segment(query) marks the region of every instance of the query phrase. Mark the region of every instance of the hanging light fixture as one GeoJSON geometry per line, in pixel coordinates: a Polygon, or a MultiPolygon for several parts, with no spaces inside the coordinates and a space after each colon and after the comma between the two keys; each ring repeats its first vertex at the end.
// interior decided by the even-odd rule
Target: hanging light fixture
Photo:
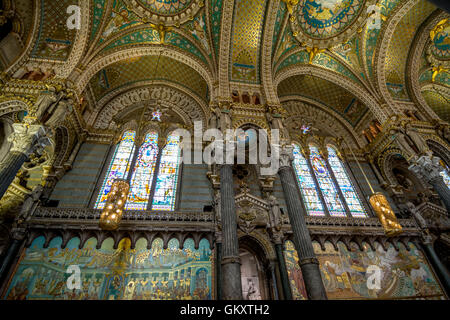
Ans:
{"type": "Polygon", "coordinates": [[[112,185],[104,208],[101,215],[100,220],[100,227],[104,230],[108,230],[112,231],[117,229],[122,219],[123,213],[128,195],[130,187],[129,183],[123,179],[116,179],[112,185]]]}
{"type": "Polygon", "coordinates": [[[371,205],[382,225],[385,232],[386,236],[391,237],[401,234],[403,231],[402,227],[398,221],[396,216],[389,203],[385,195],[379,192],[374,192],[373,188],[363,169],[353,151],[349,146],[347,142],[344,140],[347,146],[350,150],[360,169],[366,181],[370,188],[372,194],[369,198],[370,205],[371,205]]]}
{"type": "MultiPolygon", "coordinates": [[[[100,217],[99,225],[101,229],[110,231],[117,230],[120,224],[127,201],[130,188],[130,184],[129,180],[131,176],[127,179],[115,179],[112,185],[104,208],[100,217]]],[[[145,125],[145,113],[147,108],[144,106],[139,123],[138,131],[138,135],[141,135],[145,125]]],[[[151,86],[152,85],[157,72],[162,52],[160,51],[153,75],[151,86]]],[[[154,113],[152,117],[156,117],[154,113]]],[[[161,121],[159,114],[159,121],[161,121]]]]}

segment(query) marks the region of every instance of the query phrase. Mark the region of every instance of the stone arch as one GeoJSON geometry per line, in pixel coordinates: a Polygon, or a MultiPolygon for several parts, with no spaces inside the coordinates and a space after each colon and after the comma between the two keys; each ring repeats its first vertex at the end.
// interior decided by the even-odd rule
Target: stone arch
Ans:
{"type": "Polygon", "coordinates": [[[24,99],[14,99],[14,98],[10,100],[0,100],[0,117],[13,112],[26,111],[29,109],[31,102],[27,101],[24,99]]]}
{"type": "MultiPolygon", "coordinates": [[[[387,54],[393,37],[397,30],[397,26],[399,25],[403,18],[418,2],[418,0],[408,0],[398,9],[396,11],[383,26],[381,34],[382,40],[375,54],[374,61],[375,61],[374,72],[375,80],[382,96],[383,96],[387,103],[394,113],[400,113],[401,111],[388,90],[386,83],[386,72],[385,63],[387,54]]],[[[405,53],[406,56],[409,53],[405,53]]]]}
{"type": "Polygon", "coordinates": [[[193,121],[200,121],[205,125],[209,112],[206,102],[189,90],[177,84],[165,81],[145,81],[140,83],[116,89],[99,101],[98,106],[89,116],[87,123],[95,128],[105,129],[110,126],[114,116],[126,109],[133,107],[141,107],[142,103],[153,101],[159,101],[163,107],[168,107],[179,116],[184,121],[186,125],[193,125],[193,121]]]}
{"type": "Polygon", "coordinates": [[[214,78],[208,67],[198,60],[191,57],[180,50],[165,46],[153,46],[145,46],[137,48],[129,48],[115,52],[110,53],[103,57],[98,57],[88,64],[84,71],[80,74],[74,75],[76,78],[74,82],[76,88],[78,92],[82,92],[88,83],[95,74],[110,65],[123,60],[143,56],[161,55],[178,61],[187,65],[199,73],[201,77],[205,80],[209,88],[209,92],[214,93],[213,88],[214,78]]]}
{"type": "Polygon", "coordinates": [[[374,116],[382,123],[388,118],[386,111],[381,107],[377,101],[367,89],[361,85],[335,72],[318,67],[309,65],[295,66],[295,65],[283,69],[277,73],[274,82],[274,86],[277,88],[282,81],[288,78],[299,75],[308,75],[317,77],[331,82],[341,87],[352,94],[368,107],[374,116]]]}
{"type": "Polygon", "coordinates": [[[55,150],[53,158],[53,166],[58,167],[63,166],[64,162],[70,155],[69,144],[70,146],[70,134],[68,129],[64,126],[61,126],[55,129],[54,142],[55,140],[55,150]]]}
{"type": "Polygon", "coordinates": [[[286,124],[288,128],[294,124],[297,120],[307,120],[307,121],[315,124],[318,129],[324,129],[327,131],[332,131],[337,133],[343,137],[351,146],[356,143],[359,147],[363,147],[366,143],[362,138],[346,120],[336,112],[324,105],[318,102],[308,98],[299,96],[286,96],[281,99],[283,106],[292,114],[298,114],[287,119],[286,124]],[[292,110],[294,107],[298,109],[297,111],[292,110]]]}
{"type": "MultiPolygon", "coordinates": [[[[34,9],[33,12],[32,24],[29,32],[32,36],[27,38],[27,42],[23,44],[23,49],[21,53],[9,67],[4,72],[10,75],[14,74],[18,69],[24,65],[31,53],[39,35],[40,19],[39,20],[41,9],[41,1],[37,0],[31,0],[34,9]]],[[[23,26],[22,22],[20,26],[23,26]]]]}
{"type": "Polygon", "coordinates": [[[435,11],[424,23],[419,29],[414,39],[414,41],[408,57],[406,82],[407,88],[412,100],[422,113],[423,112],[429,119],[439,119],[436,113],[428,105],[422,94],[419,80],[419,76],[422,54],[428,42],[431,29],[435,26],[437,22],[447,16],[445,12],[439,11],[435,11]]]}
{"type": "Polygon", "coordinates": [[[428,137],[426,140],[427,144],[433,153],[440,158],[446,165],[450,167],[450,146],[449,146],[445,143],[443,141],[439,141],[436,137],[428,137]]]}

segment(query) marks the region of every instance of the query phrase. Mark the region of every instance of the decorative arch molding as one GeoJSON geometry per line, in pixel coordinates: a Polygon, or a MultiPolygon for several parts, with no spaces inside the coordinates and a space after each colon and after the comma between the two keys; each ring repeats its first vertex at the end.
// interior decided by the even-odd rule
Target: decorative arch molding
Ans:
{"type": "Polygon", "coordinates": [[[29,39],[25,46],[23,51],[16,60],[16,61],[11,64],[4,72],[9,75],[13,75],[16,71],[24,65],[28,59],[38,38],[39,32],[38,32],[40,25],[40,21],[39,17],[41,10],[41,4],[40,6],[41,1],[37,0],[30,0],[33,1],[33,7],[35,8],[33,16],[33,23],[29,32],[33,35],[29,39]]]}
{"type": "Polygon", "coordinates": [[[384,98],[393,113],[398,113],[402,112],[388,90],[386,83],[385,62],[388,49],[397,27],[401,20],[420,0],[409,0],[404,3],[402,7],[400,8],[392,15],[384,26],[382,36],[382,41],[377,50],[374,57],[375,65],[373,68],[377,86],[379,89],[381,94],[384,98]]]}
{"type": "Polygon", "coordinates": [[[248,244],[253,242],[255,244],[261,248],[264,254],[266,259],[270,261],[272,260],[276,260],[276,254],[271,241],[268,237],[264,235],[257,231],[254,231],[249,234],[245,234],[241,231],[239,229],[239,240],[240,242],[244,241],[248,244]]]}
{"type": "Polygon", "coordinates": [[[96,230],[92,230],[81,228],[78,230],[67,230],[54,228],[47,230],[33,229],[27,239],[25,246],[26,248],[30,247],[34,240],[40,237],[44,237],[45,241],[44,248],[48,248],[52,240],[60,237],[63,240],[60,248],[65,248],[69,241],[75,238],[80,239],[79,249],[83,248],[88,240],[93,238],[97,240],[96,249],[100,249],[105,240],[111,237],[114,241],[114,249],[117,249],[119,242],[126,238],[130,239],[132,249],[134,247],[138,240],[143,239],[147,240],[147,249],[150,249],[156,239],[160,239],[163,240],[163,246],[166,250],[170,240],[175,239],[179,241],[180,249],[182,249],[186,240],[190,239],[194,240],[195,249],[199,249],[199,244],[201,240],[206,239],[209,243],[210,248],[213,248],[213,239],[211,234],[207,232],[192,232],[188,234],[180,232],[161,232],[133,231],[125,230],[114,232],[96,230]]]}
{"type": "Polygon", "coordinates": [[[199,99],[195,99],[193,94],[187,91],[181,86],[168,82],[155,82],[156,86],[150,87],[145,83],[117,90],[118,92],[111,93],[110,99],[104,101],[89,118],[88,124],[93,126],[94,129],[109,129],[114,116],[118,114],[125,109],[141,104],[144,102],[154,100],[160,100],[161,104],[169,108],[179,115],[187,125],[192,125],[194,121],[202,121],[205,126],[206,122],[206,117],[208,113],[206,103],[199,99]]]}
{"type": "Polygon", "coordinates": [[[270,1],[267,9],[266,10],[265,24],[261,54],[261,74],[260,78],[263,86],[265,99],[269,105],[278,105],[279,101],[273,81],[272,71],[273,73],[272,64],[272,55],[273,37],[276,19],[277,17],[278,9],[280,5],[280,1],[270,1]]]}
{"type": "Polygon", "coordinates": [[[238,119],[237,121],[233,122],[233,129],[236,129],[241,128],[247,125],[267,130],[268,131],[270,130],[269,126],[268,126],[266,121],[262,119],[251,118],[248,119],[238,119]]]}
{"type": "Polygon", "coordinates": [[[185,64],[192,68],[199,73],[206,82],[212,95],[213,93],[212,87],[213,89],[214,78],[210,70],[200,61],[189,56],[183,50],[170,47],[158,45],[152,45],[150,46],[145,46],[137,48],[130,48],[111,53],[109,55],[95,59],[86,67],[84,71],[76,70],[79,76],[72,74],[73,77],[77,77],[74,82],[75,86],[79,93],[83,91],[93,76],[106,67],[122,60],[144,56],[155,56],[159,55],[170,58],[185,64]]]}
{"type": "MultiPolygon", "coordinates": [[[[37,39],[36,37],[28,53],[27,51],[27,58],[21,67],[25,67],[29,69],[53,70],[56,78],[65,79],[70,75],[80,61],[84,53],[89,37],[91,11],[90,9],[91,5],[91,1],[80,1],[81,12],[82,12],[81,28],[76,34],[68,59],[65,61],[59,61],[44,59],[29,58],[37,39]]],[[[40,14],[41,8],[39,8],[36,13],[40,14]]],[[[35,34],[39,36],[37,29],[35,34]]]]}
{"type": "Polygon", "coordinates": [[[433,135],[434,136],[431,136],[425,137],[427,143],[431,150],[437,156],[441,158],[447,165],[448,166],[450,166],[450,146],[441,139],[440,138],[433,135]]]}
{"type": "Polygon", "coordinates": [[[0,117],[13,112],[23,111],[27,111],[28,110],[30,106],[28,101],[25,102],[25,98],[24,100],[20,100],[16,98],[17,99],[10,100],[4,99],[6,100],[0,99],[0,117]]]}
{"type": "Polygon", "coordinates": [[[223,4],[220,36],[221,36],[220,42],[219,55],[218,75],[219,87],[219,91],[218,96],[222,99],[227,100],[231,99],[229,84],[229,78],[230,72],[229,68],[230,60],[230,56],[231,36],[233,20],[234,5],[235,1],[227,1],[223,4]]]}
{"type": "Polygon", "coordinates": [[[407,159],[407,156],[399,149],[395,148],[391,148],[391,149],[385,151],[378,159],[378,165],[380,169],[382,175],[386,182],[390,185],[395,185],[397,184],[395,176],[393,174],[393,167],[392,165],[394,161],[394,157],[398,155],[400,155],[405,159],[407,159]]]}
{"type": "Polygon", "coordinates": [[[341,87],[351,93],[367,106],[368,106],[373,115],[383,124],[388,119],[388,115],[385,109],[381,107],[379,103],[375,99],[370,92],[360,85],[334,72],[321,68],[308,65],[303,66],[292,66],[281,70],[276,76],[274,82],[274,86],[277,88],[282,81],[290,77],[298,75],[311,75],[331,82],[341,87]]]}
{"type": "Polygon", "coordinates": [[[327,106],[312,99],[296,95],[294,96],[286,96],[281,98],[280,100],[282,104],[292,116],[286,122],[287,127],[299,120],[306,120],[311,122],[320,129],[327,131],[332,131],[336,132],[337,136],[342,136],[349,145],[357,144],[359,148],[364,147],[366,143],[363,139],[345,119],[336,112],[332,110],[327,106]]]}
{"type": "Polygon", "coordinates": [[[62,167],[65,161],[69,158],[70,154],[70,131],[64,126],[57,127],[54,132],[55,132],[54,140],[55,142],[55,151],[53,157],[51,161],[54,167],[62,167]]]}
{"type": "Polygon", "coordinates": [[[439,117],[428,105],[422,95],[422,89],[419,82],[421,58],[429,39],[430,32],[438,22],[448,15],[440,9],[431,14],[419,29],[415,37],[408,59],[406,73],[406,81],[407,89],[412,100],[423,114],[430,119],[439,119],[439,117]]]}
{"type": "MultiPolygon", "coordinates": [[[[144,44],[138,44],[132,43],[122,46],[119,48],[109,48],[107,47],[124,37],[131,34],[141,31],[152,29],[147,23],[143,25],[139,25],[136,27],[132,27],[116,34],[109,38],[98,47],[93,50],[86,59],[87,62],[93,57],[100,56],[104,56],[109,53],[113,51],[128,49],[133,48],[139,48],[144,44]]],[[[208,64],[208,68],[214,72],[214,66],[208,54],[202,46],[196,45],[196,40],[188,33],[181,29],[175,29],[170,32],[176,33],[190,41],[201,54],[208,64]]],[[[165,47],[169,47],[173,46],[173,48],[181,50],[181,49],[169,43],[165,43],[165,47]]],[[[149,43],[148,45],[157,45],[157,42],[153,43],[149,43]]],[[[195,57],[197,57],[191,53],[186,53],[195,57]]]]}

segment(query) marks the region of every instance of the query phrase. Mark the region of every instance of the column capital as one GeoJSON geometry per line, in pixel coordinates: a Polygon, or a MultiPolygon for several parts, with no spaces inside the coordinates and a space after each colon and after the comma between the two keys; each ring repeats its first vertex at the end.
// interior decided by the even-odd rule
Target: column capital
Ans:
{"type": "Polygon", "coordinates": [[[420,158],[416,159],[413,164],[408,168],[417,175],[419,179],[422,179],[429,183],[434,181],[438,181],[443,179],[440,173],[443,171],[443,168],[440,164],[440,158],[433,156],[421,156],[420,158]]]}
{"type": "Polygon", "coordinates": [[[8,142],[12,143],[11,152],[19,152],[23,154],[27,157],[36,151],[44,148],[49,145],[51,145],[51,141],[48,137],[49,132],[44,126],[38,125],[31,125],[19,123],[15,123],[13,126],[14,131],[8,138],[8,142]]]}
{"type": "Polygon", "coordinates": [[[284,168],[285,167],[291,167],[291,163],[294,159],[293,150],[293,146],[291,145],[284,145],[280,147],[280,169],[284,168]]]}

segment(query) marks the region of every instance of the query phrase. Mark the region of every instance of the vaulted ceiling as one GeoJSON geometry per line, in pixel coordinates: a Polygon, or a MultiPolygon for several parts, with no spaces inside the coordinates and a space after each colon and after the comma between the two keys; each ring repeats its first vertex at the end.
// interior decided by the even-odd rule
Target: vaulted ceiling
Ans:
{"type": "Polygon", "coordinates": [[[19,67],[52,69],[56,78],[69,78],[78,90],[86,95],[91,104],[108,105],[103,100],[124,88],[133,87],[158,81],[184,88],[186,93],[206,104],[215,99],[223,98],[224,86],[245,87],[259,93],[264,102],[277,103],[273,98],[273,93],[278,93],[278,97],[306,98],[317,102],[343,117],[355,129],[366,114],[375,114],[376,103],[417,103],[417,98],[448,122],[449,70],[450,42],[449,21],[439,24],[433,20],[436,30],[420,51],[420,63],[415,81],[419,82],[418,97],[410,92],[416,88],[411,83],[410,65],[414,53],[413,44],[422,33],[430,33],[426,27],[433,15],[444,15],[440,21],[449,16],[425,0],[303,0],[296,1],[264,0],[174,0],[170,1],[154,0],[15,0],[25,30],[34,30],[33,36],[23,40],[28,55],[8,71],[15,72],[19,67]],[[82,11],[82,24],[79,30],[66,28],[67,8],[70,4],[80,6],[82,11]],[[31,1],[37,13],[33,23],[25,13],[31,1]],[[160,63],[157,72],[155,67],[159,59],[160,63]],[[439,72],[433,70],[441,65],[439,72]]]}

